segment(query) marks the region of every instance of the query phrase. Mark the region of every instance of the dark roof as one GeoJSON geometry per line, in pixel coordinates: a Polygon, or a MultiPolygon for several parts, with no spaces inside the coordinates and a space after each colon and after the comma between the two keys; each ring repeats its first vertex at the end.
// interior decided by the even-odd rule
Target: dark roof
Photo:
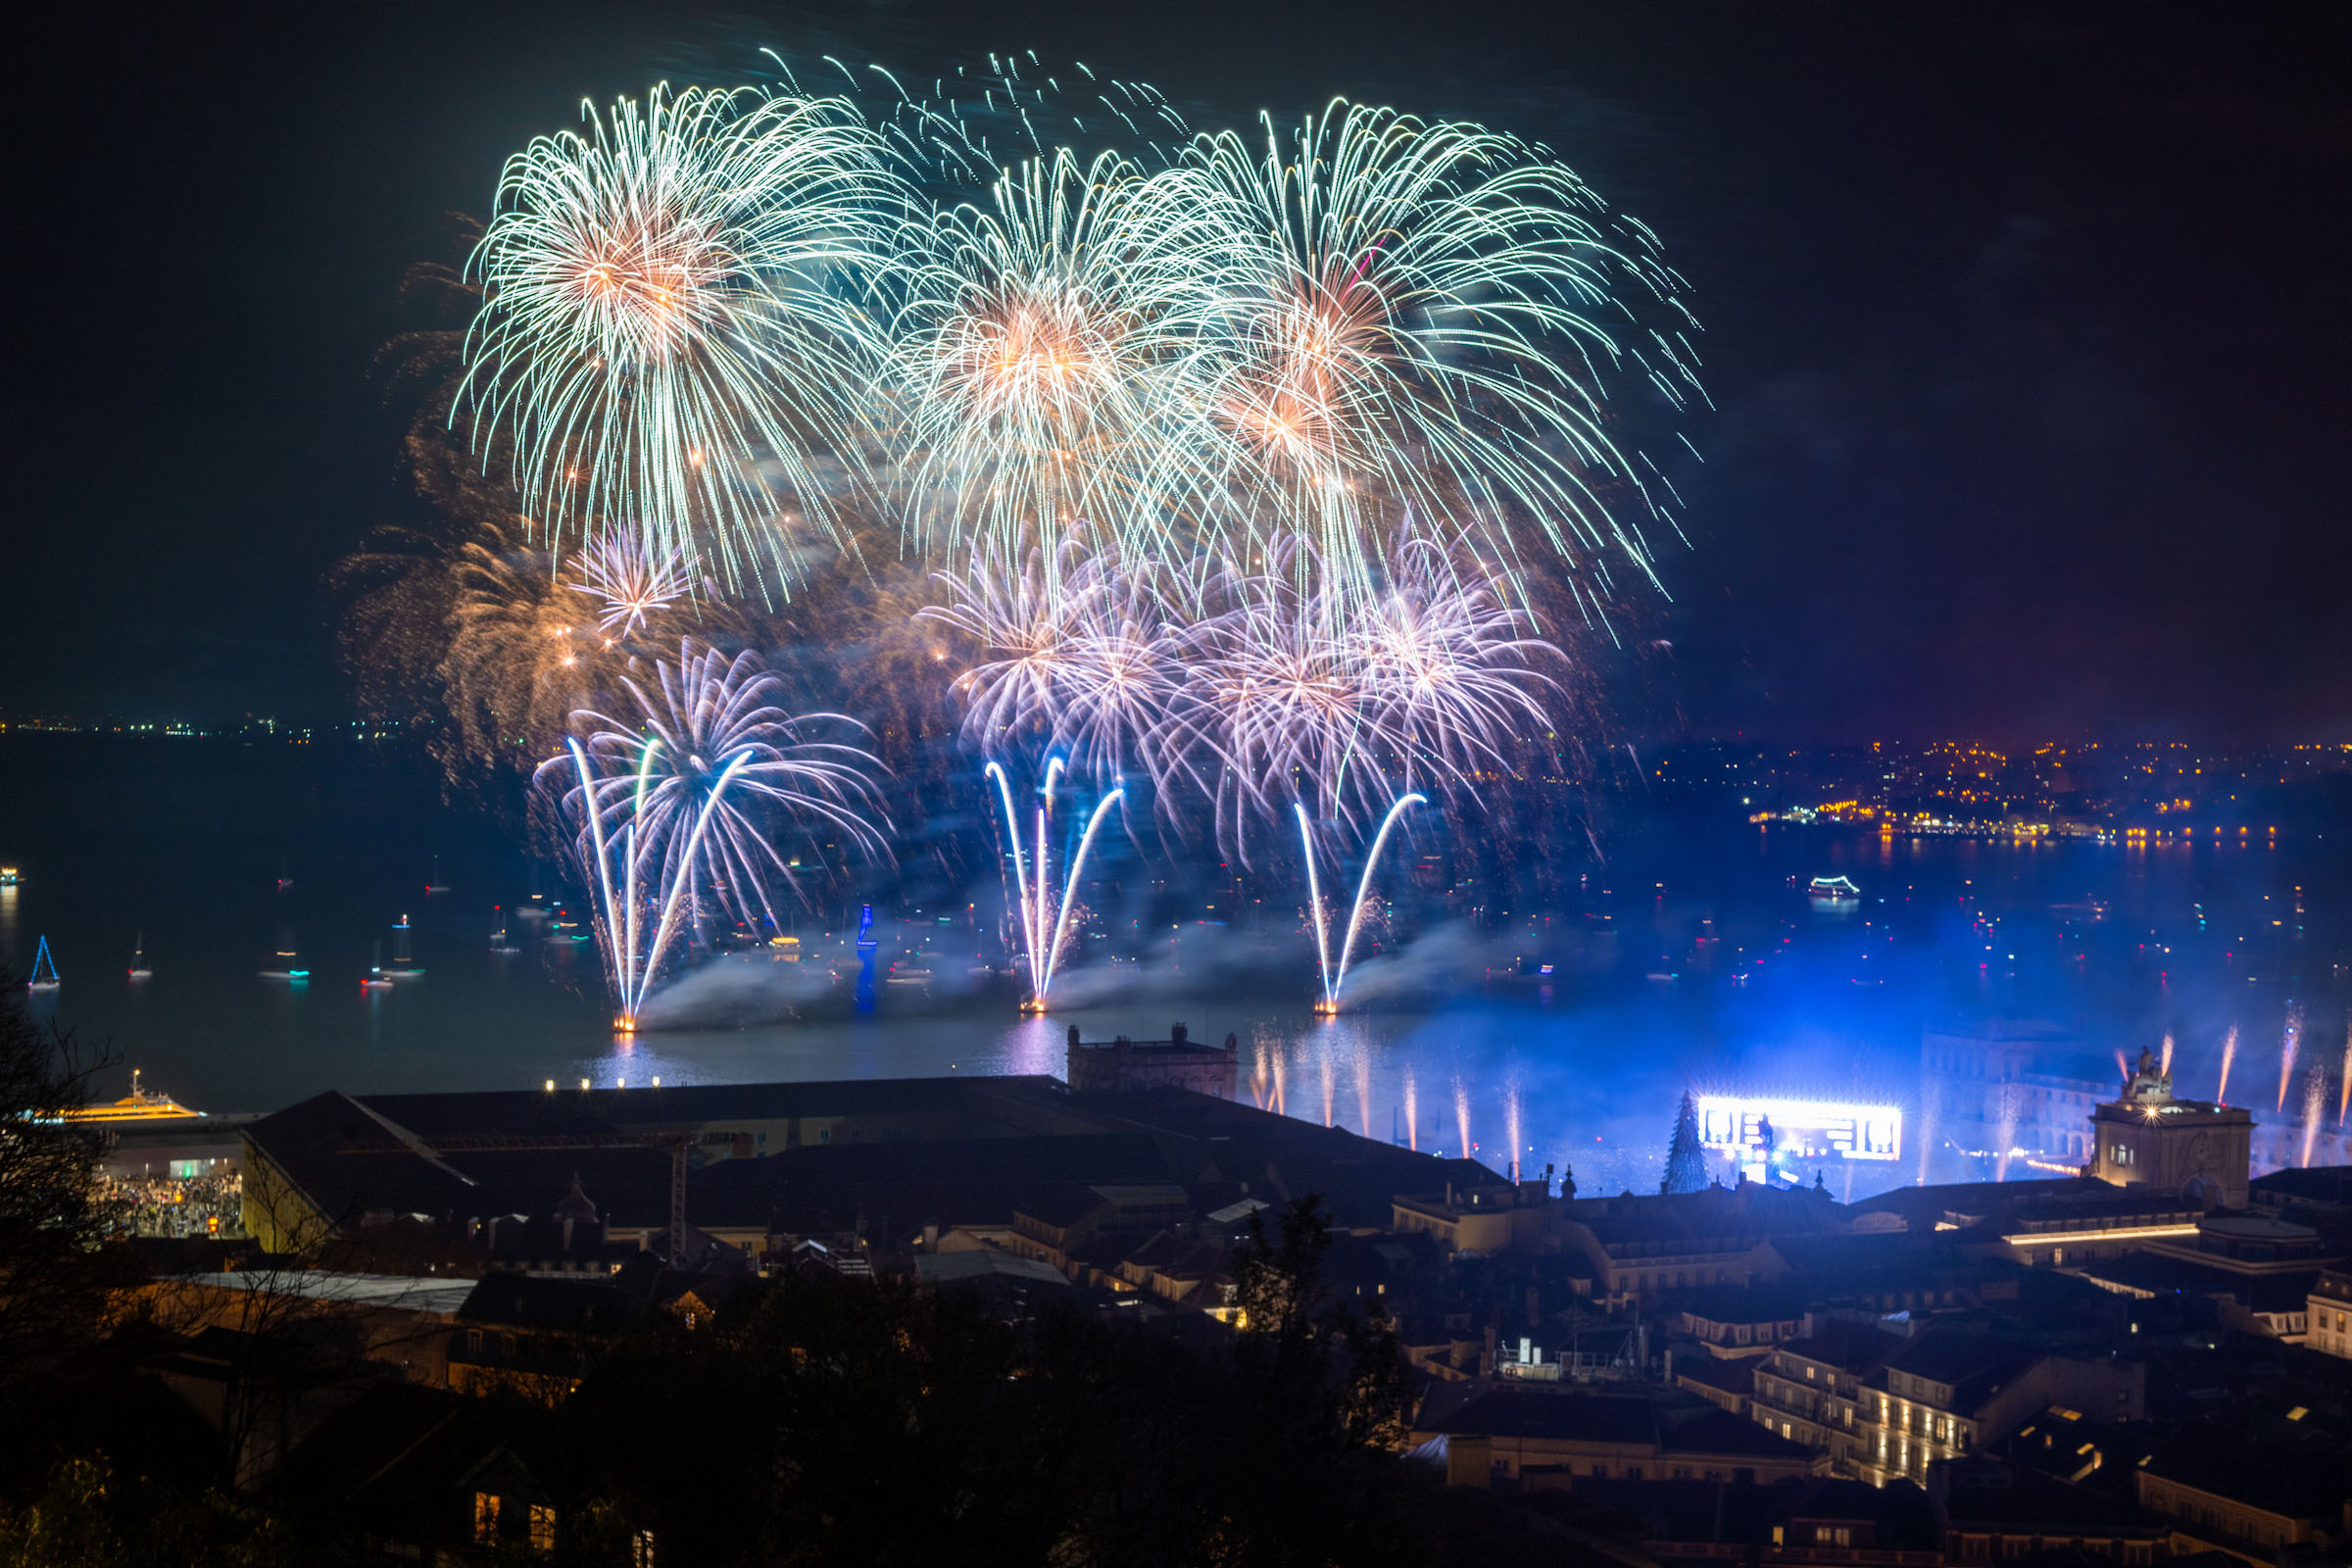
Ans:
{"type": "Polygon", "coordinates": [[[1427,1428],[1444,1434],[1643,1446],[1663,1453],[1723,1455],[1751,1458],[1803,1459],[1812,1450],[1689,1393],[1661,1395],[1492,1390],[1471,1398],[1427,1428]]]}
{"type": "Polygon", "coordinates": [[[1571,1393],[1527,1392],[1493,1390],[1474,1397],[1442,1420],[1435,1430],[1450,1435],[1471,1435],[1604,1443],[1655,1445],[1660,1437],[1654,1403],[1648,1396],[1571,1393]]]}
{"type": "MultiPolygon", "coordinates": [[[[1979,1456],[1947,1464],[1945,1515],[1953,1529],[2001,1529],[2037,1530],[2045,1526],[2071,1526],[2070,1535],[2092,1529],[2135,1526],[2156,1535],[2168,1528],[2136,1506],[2132,1490],[2093,1492],[2034,1469],[1979,1456]]],[[[2128,1476],[2136,1457],[2119,1461],[2110,1456],[2106,1461],[2128,1476]]]]}
{"type": "Polygon", "coordinates": [[[606,1336],[623,1333],[643,1316],[646,1304],[638,1295],[608,1279],[495,1273],[482,1278],[461,1306],[457,1316],[465,1323],[606,1336]]]}
{"type": "Polygon", "coordinates": [[[494,1466],[500,1471],[499,1491],[531,1493],[528,1472],[514,1456],[536,1427],[530,1412],[511,1402],[478,1398],[405,1382],[377,1388],[323,1423],[294,1449],[272,1478],[271,1489],[284,1507],[316,1512],[340,1524],[357,1522],[396,1542],[463,1544],[470,1535],[469,1482],[494,1466]]]}
{"type": "Polygon", "coordinates": [[[1068,1100],[1057,1079],[1040,1075],[1000,1077],[889,1078],[578,1090],[566,1085],[553,1092],[522,1090],[363,1097],[369,1107],[400,1126],[424,1137],[566,1132],[612,1128],[655,1131],[681,1125],[820,1117],[928,1114],[956,1118],[974,1128],[994,1123],[1008,1128],[1030,1125],[1041,1102],[1068,1100]]]}
{"type": "Polygon", "coordinates": [[[1773,1433],[1758,1422],[1708,1403],[1701,1410],[1673,1421],[1665,1435],[1662,1446],[1668,1453],[1723,1455],[1758,1458],[1792,1459],[1810,1455],[1811,1449],[1773,1433]]]}
{"type": "Polygon", "coordinates": [[[248,1127],[248,1142],[338,1224],[374,1210],[451,1220],[506,1214],[549,1215],[564,1199],[575,1174],[611,1225],[658,1230],[667,1224],[669,1157],[663,1147],[630,1147],[625,1140],[707,1126],[802,1116],[867,1117],[867,1137],[719,1160],[689,1171],[688,1215],[701,1227],[771,1225],[793,1235],[857,1229],[858,1224],[1002,1223],[1045,1187],[1175,1184],[1218,1207],[1243,1194],[1277,1203],[1315,1193],[1339,1226],[1386,1226],[1393,1195],[1494,1176],[1476,1162],[1439,1159],[1351,1134],[1183,1090],[1077,1097],[1046,1078],[949,1078],[811,1084],[710,1085],[655,1090],[366,1097],[327,1092],[248,1127]],[[520,1148],[464,1147],[485,1140],[515,1140],[520,1148]]]}
{"type": "Polygon", "coordinates": [[[2021,1204],[2068,1197],[2082,1198],[2112,1197],[2117,1189],[2098,1178],[2081,1176],[2005,1182],[1983,1182],[1896,1188],[1851,1204],[1854,1214],[1890,1213],[1903,1218],[1912,1233],[1931,1233],[1946,1213],[1984,1215],[2005,1213],[2021,1204]]]}
{"type": "Polygon", "coordinates": [[[1856,1543],[1864,1548],[1934,1551],[1942,1545],[1932,1506],[1922,1490],[1902,1481],[1883,1489],[1860,1481],[1816,1477],[1788,1477],[1767,1486],[1711,1483],[1699,1480],[1607,1480],[1578,1477],[1574,1494],[1638,1523],[1642,1540],[1654,1545],[1704,1544],[1769,1546],[1774,1527],[1799,1520],[1863,1525],[1872,1533],[1856,1543]]]}
{"type": "Polygon", "coordinates": [[[1956,1402],[2004,1383],[2040,1357],[2038,1352],[1995,1339],[1949,1331],[1932,1330],[1897,1349],[1885,1363],[1889,1373],[1898,1371],[1953,1388],[1956,1402]]]}
{"type": "Polygon", "coordinates": [[[2136,1252],[2084,1264],[2081,1270],[2083,1277],[2160,1294],[2178,1292],[2206,1297],[2230,1297],[2252,1312],[2291,1312],[2303,1310],[2323,1272],[2318,1266],[2286,1273],[2248,1274],[2154,1252],[2136,1252]]]}
{"type": "Polygon", "coordinates": [[[1676,1380],[1693,1383],[1731,1395],[1747,1396],[1752,1392],[1755,1372],[1761,1357],[1745,1356],[1735,1359],[1725,1359],[1701,1353],[1678,1356],[1675,1363],[1676,1380]]]}
{"type": "Polygon", "coordinates": [[[1861,1373],[1877,1366],[1907,1343],[1901,1338],[1870,1325],[1837,1320],[1819,1324],[1811,1336],[1779,1345],[1779,1350],[1846,1372],[1861,1373]]]}
{"type": "Polygon", "coordinates": [[[2331,1518],[2352,1495],[2352,1453],[2321,1434],[2297,1435],[2278,1421],[2265,1422],[2257,1434],[2242,1423],[2219,1421],[2195,1424],[2159,1448],[2144,1467],[2148,1473],[2289,1518],[2310,1517],[2331,1518]]]}
{"type": "Polygon", "coordinates": [[[1668,1299],[1682,1311],[1697,1319],[1724,1324],[1767,1324],[1801,1319],[1816,1291],[1803,1281],[1782,1281],[1749,1286],[1712,1285],[1670,1293],[1668,1299]]]}
{"type": "Polygon", "coordinates": [[[2249,1185],[2250,1194],[2256,1200],[2292,1201],[2352,1206],[2352,1165],[2336,1165],[2280,1169],[2253,1179],[2249,1185]]]}
{"type": "Polygon", "coordinates": [[[1732,1188],[1714,1187],[1689,1194],[1634,1196],[1579,1200],[1570,1205],[1569,1217],[1584,1224],[1614,1254],[1637,1255],[1640,1249],[1670,1251],[1678,1245],[1702,1244],[1711,1250],[1737,1250],[1779,1235],[1823,1233],[1843,1230],[1845,1210],[1827,1196],[1810,1189],[1773,1187],[1750,1181],[1732,1188]]]}

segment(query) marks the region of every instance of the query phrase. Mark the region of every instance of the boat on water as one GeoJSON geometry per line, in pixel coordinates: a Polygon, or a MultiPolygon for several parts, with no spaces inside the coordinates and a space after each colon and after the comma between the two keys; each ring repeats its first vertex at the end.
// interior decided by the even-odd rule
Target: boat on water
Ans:
{"type": "Polygon", "coordinates": [[[451,890],[443,880],[441,872],[439,856],[435,855],[432,859],[432,872],[424,891],[428,896],[446,894],[451,890]]]}
{"type": "Polygon", "coordinates": [[[370,967],[362,983],[363,989],[378,989],[392,987],[393,981],[384,970],[382,963],[382,944],[379,938],[373,948],[370,967]]]}
{"type": "Polygon", "coordinates": [[[111,1122],[202,1117],[205,1113],[181,1105],[169,1095],[141,1088],[139,1069],[132,1069],[130,1093],[122,1100],[65,1110],[64,1117],[67,1121],[111,1122]]]}
{"type": "Polygon", "coordinates": [[[310,971],[300,953],[291,928],[281,928],[278,942],[260,972],[264,978],[288,980],[298,982],[307,981],[310,971]]]}
{"type": "Polygon", "coordinates": [[[408,915],[403,913],[393,925],[394,949],[392,963],[382,969],[382,973],[397,978],[404,978],[421,975],[424,971],[414,959],[411,944],[411,923],[408,915]]]}
{"type": "Polygon", "coordinates": [[[547,940],[552,943],[582,943],[592,940],[592,934],[583,928],[580,922],[570,917],[563,907],[557,906],[552,912],[551,928],[547,940]]]}
{"type": "Polygon", "coordinates": [[[11,865],[0,865],[0,887],[12,887],[18,884],[20,877],[19,867],[11,865]]]}
{"type": "Polygon", "coordinates": [[[545,920],[549,918],[550,910],[546,896],[542,893],[535,892],[530,894],[525,905],[519,906],[516,912],[519,918],[532,921],[545,920]]]}
{"type": "Polygon", "coordinates": [[[493,929],[490,935],[489,950],[494,955],[514,955],[519,952],[519,947],[511,937],[502,906],[493,906],[493,929]]]}
{"type": "Polygon", "coordinates": [[[293,884],[293,880],[288,872],[287,864],[281,856],[281,864],[280,871],[275,881],[276,890],[282,892],[290,888],[293,884]]]}
{"type": "Polygon", "coordinates": [[[128,978],[135,981],[149,979],[153,971],[147,960],[144,950],[143,928],[134,935],[134,953],[127,971],[128,978]]]}
{"type": "Polygon", "coordinates": [[[1840,903],[1858,901],[1861,889],[1844,875],[1831,877],[1817,876],[1811,880],[1807,890],[1810,897],[1818,901],[1840,903]]]}
{"type": "Polygon", "coordinates": [[[36,954],[27,984],[29,991],[46,992],[58,989],[61,980],[44,934],[39,938],[36,954]]]}

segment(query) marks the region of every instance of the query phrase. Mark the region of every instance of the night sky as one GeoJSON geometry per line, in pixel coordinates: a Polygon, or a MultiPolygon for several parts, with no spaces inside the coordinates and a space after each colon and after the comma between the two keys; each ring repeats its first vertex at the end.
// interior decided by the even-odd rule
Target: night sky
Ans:
{"type": "Polygon", "coordinates": [[[2352,541],[2341,480],[2352,428],[2352,13],[2339,6],[2153,8],[1866,6],[1094,4],[843,7],[784,10],[498,6],[43,8],[50,34],[16,32],[9,484],[0,713],[342,717],[320,575],[398,496],[393,429],[368,375],[406,264],[444,251],[446,211],[485,212],[502,158],[534,133],[574,123],[579,97],[749,76],[758,45],[910,65],[952,48],[1026,49],[1156,83],[1202,126],[1348,94],[1544,137],[1609,198],[1654,226],[1692,286],[1716,410],[1688,426],[1706,463],[1686,474],[1693,548],[1657,539],[1674,604],[1653,615],[1619,719],[1640,736],[2298,739],[2352,736],[2352,541]]]}

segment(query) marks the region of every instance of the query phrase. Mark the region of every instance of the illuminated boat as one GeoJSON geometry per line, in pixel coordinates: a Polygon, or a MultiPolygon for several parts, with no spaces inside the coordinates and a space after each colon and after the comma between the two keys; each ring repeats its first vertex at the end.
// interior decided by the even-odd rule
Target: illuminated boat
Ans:
{"type": "Polygon", "coordinates": [[[512,939],[504,915],[503,906],[493,906],[493,929],[490,935],[490,952],[495,955],[514,955],[521,950],[512,939]]]}
{"type": "Polygon", "coordinates": [[[11,865],[0,865],[0,886],[14,887],[18,883],[20,874],[18,867],[11,865]]]}
{"type": "Polygon", "coordinates": [[[66,1120],[80,1122],[112,1122],[201,1117],[204,1113],[181,1105],[169,1095],[141,1088],[139,1069],[132,1069],[130,1094],[120,1101],[69,1109],[63,1113],[66,1120]]]}
{"type": "Polygon", "coordinates": [[[134,952],[127,973],[129,979],[136,981],[150,978],[153,972],[145,956],[143,929],[134,935],[134,952]]]}
{"type": "Polygon", "coordinates": [[[362,981],[363,989],[378,989],[392,987],[393,981],[384,970],[381,962],[382,945],[380,939],[374,943],[370,969],[362,981]]]}
{"type": "Polygon", "coordinates": [[[264,978],[280,979],[297,982],[307,981],[309,974],[308,966],[301,956],[291,928],[281,929],[278,943],[261,972],[264,978]]]}
{"type": "Polygon", "coordinates": [[[450,891],[448,886],[444,883],[441,874],[439,857],[435,856],[432,860],[432,871],[431,876],[424,890],[427,896],[445,894],[450,891]]]}
{"type": "Polygon", "coordinates": [[[1848,903],[1858,901],[1861,889],[1849,879],[1841,875],[1831,877],[1818,876],[1812,879],[1807,889],[1809,897],[1817,901],[1835,903],[1848,903]]]}
{"type": "Polygon", "coordinates": [[[415,962],[411,947],[411,922],[404,912],[393,925],[394,941],[393,963],[382,970],[384,974],[397,978],[404,978],[421,975],[425,971],[415,962]]]}
{"type": "Polygon", "coordinates": [[[28,990],[35,992],[53,991],[59,988],[61,980],[44,934],[39,939],[35,957],[27,984],[28,990]]]}

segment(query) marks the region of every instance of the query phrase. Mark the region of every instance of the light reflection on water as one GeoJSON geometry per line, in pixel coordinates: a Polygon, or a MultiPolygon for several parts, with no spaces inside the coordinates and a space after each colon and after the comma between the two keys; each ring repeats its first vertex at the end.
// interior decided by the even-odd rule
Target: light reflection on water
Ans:
{"type": "MultiPolygon", "coordinates": [[[[2081,1031],[2096,1058],[2178,1033],[2182,1093],[2212,1094],[2223,1032],[2242,1026],[2241,1072],[2265,1072],[2289,995],[2305,1006],[2314,1043],[2343,1039],[2345,910],[2321,897],[2347,885],[2340,846],[2174,848],[1904,839],[1669,825],[1644,844],[1630,835],[1592,887],[1612,886],[1610,931],[1585,974],[1421,987],[1420,997],[1315,1019],[1312,939],[1283,928],[1227,934],[1249,962],[1197,968],[1176,942],[1140,969],[1082,959],[1070,972],[1071,996],[1103,986],[1104,1000],[1024,1019],[1007,981],[964,996],[885,984],[864,1015],[844,996],[794,1021],[614,1038],[595,954],[516,923],[522,953],[491,953],[492,906],[518,906],[534,875],[481,819],[441,811],[413,774],[322,771],[285,755],[184,753],[151,745],[89,766],[0,767],[0,825],[38,823],[38,836],[0,841],[0,862],[24,866],[24,884],[0,890],[0,958],[24,966],[35,936],[48,935],[66,983],[36,1005],[118,1049],[154,1085],[212,1111],[270,1109],[329,1087],[387,1092],[571,1085],[1059,1071],[1071,1024],[1087,1038],[1238,1035],[1244,1095],[1293,1116],[1506,1164],[1573,1164],[1585,1192],[1649,1187],[1683,1089],[1913,1102],[1923,1024],[1972,1010],[2045,1016],[2081,1031]],[[383,991],[361,988],[372,950],[407,908],[424,972],[383,991]],[[291,924],[315,974],[307,987],[258,978],[259,956],[291,924]],[[1802,879],[1837,872],[1864,885],[1860,911],[1832,919],[1805,902],[1802,879]],[[135,986],[123,976],[135,930],[144,928],[155,977],[135,986]],[[2052,910],[2089,898],[2110,912],[2077,930],[2052,910]],[[454,893],[423,898],[423,868],[438,853],[454,893]],[[2296,929],[2271,923],[2298,886],[2311,907],[2296,929]],[[157,756],[212,775],[159,777],[157,756]]],[[[1593,928],[1574,909],[1536,917],[1522,946],[1586,940],[1593,928]]]]}

